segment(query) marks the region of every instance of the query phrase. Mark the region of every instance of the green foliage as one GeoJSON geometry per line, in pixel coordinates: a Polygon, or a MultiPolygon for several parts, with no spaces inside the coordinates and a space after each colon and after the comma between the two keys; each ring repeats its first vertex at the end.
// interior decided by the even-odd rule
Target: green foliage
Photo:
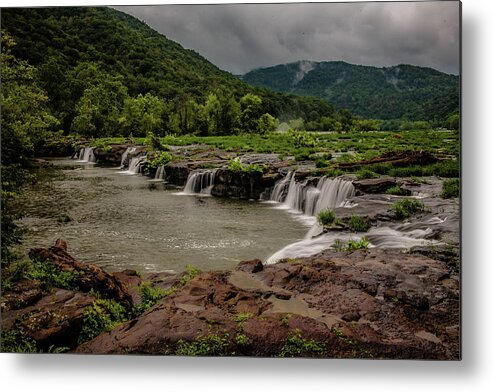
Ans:
{"type": "Polygon", "coordinates": [[[173,156],[169,153],[165,151],[158,151],[154,153],[154,156],[152,160],[148,162],[148,166],[154,168],[164,165],[170,162],[173,158],[173,156]]]}
{"type": "Polygon", "coordinates": [[[294,333],[289,336],[284,343],[279,354],[280,357],[320,357],[324,355],[326,351],[325,345],[312,339],[303,338],[299,329],[296,329],[294,333]]]}
{"type": "Polygon", "coordinates": [[[251,344],[250,340],[244,333],[238,332],[235,336],[235,343],[240,347],[246,347],[250,345],[251,344]]]}
{"type": "Polygon", "coordinates": [[[348,226],[351,231],[358,232],[366,232],[369,228],[367,221],[364,217],[354,214],[352,214],[347,223],[348,226]]]}
{"type": "Polygon", "coordinates": [[[348,241],[344,249],[345,251],[349,251],[349,252],[362,249],[368,249],[370,243],[369,242],[366,238],[362,238],[361,240],[348,240],[348,241]]]}
{"type": "Polygon", "coordinates": [[[318,223],[323,226],[328,226],[335,222],[336,218],[335,212],[329,208],[318,213],[317,218],[318,223]]]}
{"type": "Polygon", "coordinates": [[[305,131],[301,131],[291,128],[287,131],[287,135],[297,147],[314,147],[317,145],[317,141],[312,134],[309,133],[305,131]]]}
{"type": "Polygon", "coordinates": [[[357,179],[361,180],[362,179],[366,179],[377,178],[378,176],[378,174],[371,170],[367,169],[362,169],[358,171],[357,170],[356,175],[357,179]]]}
{"type": "Polygon", "coordinates": [[[441,197],[444,198],[452,198],[459,197],[460,191],[460,182],[459,178],[455,178],[453,179],[448,179],[443,182],[442,187],[441,197]]]}
{"type": "Polygon", "coordinates": [[[399,185],[395,185],[387,189],[386,193],[391,195],[404,196],[410,195],[411,192],[408,190],[403,188],[399,185]]]}
{"type": "Polygon", "coordinates": [[[194,341],[188,342],[183,340],[179,340],[176,347],[175,354],[179,356],[223,356],[228,354],[229,350],[229,335],[226,333],[221,336],[216,334],[210,334],[206,336],[199,336],[194,341]]]}
{"type": "Polygon", "coordinates": [[[160,132],[167,117],[169,109],[169,105],[164,100],[157,97],[150,93],[144,95],[140,94],[136,98],[131,97],[125,98],[122,110],[118,118],[118,123],[120,127],[120,134],[127,136],[131,135],[138,136],[148,135],[146,136],[151,139],[151,144],[154,149],[160,149],[161,146],[155,145],[152,137],[154,133],[160,132]]]}
{"type": "Polygon", "coordinates": [[[338,240],[335,240],[331,247],[332,248],[337,251],[342,252],[350,252],[361,249],[368,249],[369,245],[370,245],[369,241],[365,238],[360,239],[362,240],[350,240],[345,244],[341,241],[337,239],[338,240]]]}
{"type": "Polygon", "coordinates": [[[228,161],[227,166],[228,170],[229,170],[235,173],[247,173],[251,174],[256,173],[263,173],[265,169],[265,165],[253,164],[242,164],[239,157],[235,158],[228,161]]]}
{"type": "Polygon", "coordinates": [[[235,315],[234,314],[233,320],[238,323],[242,323],[249,319],[253,317],[253,315],[249,313],[239,313],[235,315]]]}
{"type": "Polygon", "coordinates": [[[78,342],[80,344],[94,338],[104,332],[112,329],[127,319],[125,308],[114,300],[100,299],[96,299],[92,305],[84,310],[84,315],[83,324],[79,335],[78,342]]]}
{"type": "Polygon", "coordinates": [[[142,282],[140,286],[139,285],[139,289],[141,296],[141,303],[134,308],[134,313],[138,315],[143,313],[146,311],[166,296],[170,294],[175,291],[166,291],[159,288],[155,288],[151,286],[148,282],[142,282]]]}
{"type": "MultiPolygon", "coordinates": [[[[459,105],[459,76],[448,75],[432,69],[406,65],[380,68],[349,64],[341,61],[325,62],[311,63],[312,70],[304,75],[300,81],[297,77],[300,70],[300,62],[285,64],[253,70],[243,76],[243,80],[255,86],[266,87],[276,91],[326,99],[338,108],[346,108],[358,115],[368,118],[393,119],[405,118],[413,121],[422,120],[432,120],[443,121],[452,113],[458,113],[459,105]]],[[[343,131],[352,128],[351,121],[341,120],[347,124],[342,125],[343,131]]]]}
{"type": "Polygon", "coordinates": [[[182,287],[184,285],[194,278],[199,275],[201,271],[196,267],[190,264],[186,266],[186,274],[180,278],[179,283],[182,287]]]}
{"type": "Polygon", "coordinates": [[[289,321],[292,317],[292,314],[290,313],[288,313],[284,315],[281,319],[281,324],[285,326],[287,326],[289,325],[289,321]]]}
{"type": "Polygon", "coordinates": [[[160,139],[152,132],[150,131],[149,133],[148,131],[144,140],[144,144],[152,150],[159,151],[168,151],[169,148],[161,143],[160,139]]]}
{"type": "Polygon", "coordinates": [[[35,341],[27,336],[22,330],[16,329],[6,330],[2,329],[1,336],[1,351],[7,353],[34,353],[38,352],[37,345],[35,341]]]}
{"type": "Polygon", "coordinates": [[[392,208],[397,218],[401,220],[408,218],[412,215],[418,212],[424,211],[425,207],[421,201],[414,199],[410,198],[406,198],[398,201],[393,204],[392,208]]]}
{"type": "Polygon", "coordinates": [[[48,290],[56,287],[71,290],[77,290],[78,288],[77,280],[80,273],[75,271],[60,271],[57,266],[48,260],[32,260],[27,258],[25,259],[17,260],[9,266],[3,278],[3,285],[8,287],[12,283],[16,282],[23,279],[37,280],[44,283],[48,290]]]}

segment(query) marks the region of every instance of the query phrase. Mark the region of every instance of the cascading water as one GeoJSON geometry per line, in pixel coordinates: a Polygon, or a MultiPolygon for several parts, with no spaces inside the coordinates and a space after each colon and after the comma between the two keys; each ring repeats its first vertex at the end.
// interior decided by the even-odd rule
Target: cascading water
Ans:
{"type": "Polygon", "coordinates": [[[133,154],[136,150],[136,147],[127,147],[127,148],[123,154],[122,155],[120,169],[124,168],[129,154],[133,154]]]}
{"type": "Polygon", "coordinates": [[[135,157],[130,159],[129,163],[128,170],[127,170],[120,172],[121,174],[134,175],[140,173],[142,165],[146,162],[147,157],[144,154],[143,156],[135,157]]]}
{"type": "Polygon", "coordinates": [[[89,163],[96,163],[96,158],[94,154],[94,148],[92,147],[82,147],[79,151],[77,156],[78,162],[89,163]]]}
{"type": "MultiPolygon", "coordinates": [[[[372,228],[366,233],[359,234],[340,232],[330,232],[316,236],[307,236],[302,240],[289,245],[280,250],[271,256],[266,260],[266,264],[271,264],[283,259],[287,258],[308,257],[330,248],[338,241],[345,243],[349,240],[358,241],[365,237],[370,243],[369,247],[376,247],[392,249],[408,249],[417,246],[441,245],[441,242],[431,239],[434,233],[430,226],[440,222],[430,220],[427,222],[419,222],[420,228],[415,228],[411,230],[406,229],[403,225],[398,225],[394,227],[385,226],[372,228]]],[[[315,224],[314,228],[318,227],[315,224]]]]}
{"type": "MultiPolygon", "coordinates": [[[[400,249],[407,249],[417,246],[440,245],[441,243],[432,239],[438,230],[432,230],[430,226],[435,226],[443,223],[447,218],[441,219],[436,216],[425,222],[398,224],[371,228],[367,233],[359,234],[330,231],[324,234],[323,229],[314,219],[308,221],[313,224],[304,239],[289,245],[280,250],[268,258],[266,264],[274,263],[281,259],[311,256],[331,247],[338,241],[345,243],[349,240],[360,240],[364,236],[370,243],[369,247],[376,247],[400,249]]],[[[272,193],[271,200],[283,203],[282,208],[288,209],[292,212],[302,213],[304,217],[313,217],[323,210],[357,205],[351,203],[349,199],[355,195],[355,189],[351,182],[338,178],[321,177],[316,187],[309,184],[308,180],[304,182],[296,182],[294,173],[290,172],[287,176],[277,182],[272,193]]]]}
{"type": "Polygon", "coordinates": [[[288,188],[290,183],[292,175],[294,174],[291,170],[285,177],[278,181],[276,183],[273,189],[270,200],[277,202],[282,202],[284,199],[286,195],[285,193],[287,188],[288,188]]]}
{"type": "Polygon", "coordinates": [[[163,165],[162,165],[157,168],[156,173],[154,179],[155,180],[159,180],[164,181],[166,176],[165,169],[163,165]]]}
{"type": "Polygon", "coordinates": [[[214,184],[215,176],[217,170],[204,170],[202,171],[196,171],[189,174],[184,190],[181,194],[193,195],[194,194],[210,194],[214,184]]]}
{"type": "Polygon", "coordinates": [[[290,172],[286,177],[276,183],[271,198],[272,201],[283,202],[283,207],[295,212],[302,213],[308,216],[315,216],[321,211],[328,208],[335,208],[340,206],[350,197],[354,195],[355,191],[351,182],[338,178],[334,179],[327,177],[322,177],[319,181],[317,187],[297,182],[294,173],[290,172]],[[288,189],[285,198],[284,196],[286,188],[288,189]]]}

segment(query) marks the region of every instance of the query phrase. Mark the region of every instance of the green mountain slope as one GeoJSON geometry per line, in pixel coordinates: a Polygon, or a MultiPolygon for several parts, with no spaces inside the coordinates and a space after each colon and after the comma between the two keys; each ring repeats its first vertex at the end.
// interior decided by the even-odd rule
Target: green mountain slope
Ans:
{"type": "Polygon", "coordinates": [[[266,110],[277,117],[304,117],[314,109],[322,115],[329,115],[334,112],[333,106],[325,101],[291,95],[283,95],[263,89],[254,88],[227,72],[221,70],[194,51],[185,49],[177,43],[168,39],[137,19],[124,13],[105,7],[61,7],[24,9],[18,8],[2,9],[1,18],[2,29],[6,31],[14,38],[16,45],[12,51],[15,56],[28,62],[39,70],[41,86],[48,92],[52,109],[62,121],[63,128],[68,130],[74,116],[74,109],[82,94],[84,87],[80,79],[80,72],[74,77],[80,64],[95,63],[106,73],[121,79],[131,97],[148,92],[171,101],[192,98],[203,101],[211,90],[218,87],[226,88],[238,98],[250,92],[261,96],[266,110]]]}
{"type": "Polygon", "coordinates": [[[340,109],[346,108],[361,116],[385,119],[404,118],[414,120],[440,120],[459,110],[459,77],[442,73],[433,69],[407,65],[400,65],[384,68],[354,65],[339,61],[323,62],[300,61],[295,63],[286,64],[254,70],[244,75],[241,79],[255,86],[261,86],[280,92],[286,92],[325,99],[340,109]]]}

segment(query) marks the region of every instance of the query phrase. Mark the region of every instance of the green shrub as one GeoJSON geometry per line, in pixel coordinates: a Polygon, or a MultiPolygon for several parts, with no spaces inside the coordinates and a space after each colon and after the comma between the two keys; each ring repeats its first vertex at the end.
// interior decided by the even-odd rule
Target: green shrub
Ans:
{"type": "Polygon", "coordinates": [[[238,346],[243,347],[250,345],[250,340],[244,333],[240,332],[236,334],[235,338],[235,342],[238,346]]]}
{"type": "Polygon", "coordinates": [[[366,179],[377,178],[378,176],[378,174],[368,169],[362,169],[358,171],[357,170],[356,175],[357,179],[361,180],[362,179],[366,179]]]}
{"type": "Polygon", "coordinates": [[[363,217],[358,215],[352,214],[347,223],[348,226],[350,230],[357,232],[365,232],[368,230],[369,226],[366,219],[363,217]]]}
{"type": "Polygon", "coordinates": [[[140,286],[139,285],[139,289],[141,296],[141,303],[134,308],[134,313],[137,315],[142,314],[166,296],[171,293],[159,288],[155,288],[151,286],[148,282],[142,282],[140,286]]]}
{"type": "Polygon", "coordinates": [[[164,151],[168,150],[167,146],[163,145],[160,140],[153,132],[149,132],[144,140],[144,144],[153,150],[157,150],[164,151]]]}
{"type": "Polygon", "coordinates": [[[80,344],[94,338],[104,332],[115,328],[118,324],[127,320],[127,317],[125,308],[114,300],[98,299],[93,302],[92,306],[85,309],[84,314],[83,324],[79,335],[78,342],[80,344]]]}
{"type": "Polygon", "coordinates": [[[348,241],[344,249],[345,251],[349,251],[349,252],[362,249],[368,249],[369,245],[369,241],[365,238],[360,239],[359,241],[355,240],[348,240],[348,241]]]}
{"type": "Polygon", "coordinates": [[[226,332],[224,335],[220,336],[216,334],[210,334],[206,336],[201,336],[190,342],[179,340],[175,352],[176,355],[183,356],[223,356],[228,354],[229,344],[229,336],[226,332]]]}
{"type": "Polygon", "coordinates": [[[148,162],[148,166],[154,168],[164,165],[170,162],[173,158],[173,156],[169,153],[165,151],[156,151],[152,160],[148,162]]]}
{"type": "Polygon", "coordinates": [[[12,353],[33,353],[38,352],[36,341],[26,336],[24,332],[18,329],[12,329],[7,331],[2,329],[1,336],[1,352],[12,353]]]}
{"type": "Polygon", "coordinates": [[[305,131],[301,131],[292,129],[290,128],[287,132],[287,136],[291,139],[296,147],[315,147],[318,143],[318,142],[313,136],[313,135],[305,131]]]}
{"type": "Polygon", "coordinates": [[[459,196],[460,192],[460,182],[458,178],[452,178],[454,179],[449,179],[444,181],[442,185],[442,190],[441,197],[444,198],[454,198],[459,196]]]}
{"type": "Polygon", "coordinates": [[[404,196],[410,195],[411,192],[408,190],[403,188],[402,189],[400,185],[396,185],[387,189],[386,193],[391,195],[404,196]]]}
{"type": "Polygon", "coordinates": [[[326,350],[325,346],[323,343],[310,339],[303,338],[299,329],[296,329],[294,334],[290,335],[286,340],[280,352],[279,357],[301,357],[305,356],[314,357],[319,357],[324,355],[326,350]]]}
{"type": "Polygon", "coordinates": [[[412,215],[418,212],[424,211],[425,207],[421,201],[415,199],[408,198],[395,202],[392,208],[397,218],[401,220],[408,218],[412,215]]]}
{"type": "Polygon", "coordinates": [[[242,164],[239,157],[236,158],[228,160],[227,167],[230,171],[237,173],[251,173],[249,174],[258,173],[263,173],[265,169],[265,165],[253,164],[242,164]]]}
{"type": "Polygon", "coordinates": [[[317,220],[320,225],[324,226],[328,226],[335,222],[336,216],[334,211],[330,209],[328,209],[321,211],[317,216],[317,220]]]}
{"type": "Polygon", "coordinates": [[[187,266],[186,264],[186,274],[182,277],[180,278],[179,283],[181,286],[185,285],[189,281],[199,275],[201,271],[196,267],[192,265],[188,264],[187,266]]]}

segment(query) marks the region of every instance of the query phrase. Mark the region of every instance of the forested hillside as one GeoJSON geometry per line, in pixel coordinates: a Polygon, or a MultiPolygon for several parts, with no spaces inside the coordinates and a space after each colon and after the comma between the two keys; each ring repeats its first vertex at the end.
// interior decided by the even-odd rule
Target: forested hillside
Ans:
{"type": "MultiPolygon", "coordinates": [[[[191,131],[188,124],[182,129],[176,125],[168,124],[169,115],[179,110],[187,112],[196,104],[203,104],[213,91],[218,95],[227,95],[222,101],[228,101],[231,95],[237,101],[246,94],[253,93],[261,98],[261,111],[282,118],[306,117],[309,112],[316,111],[321,116],[334,114],[333,106],[323,101],[277,94],[266,90],[253,88],[229,73],[221,70],[192,50],[188,50],[153,30],[144,23],[131,16],[109,8],[62,8],[2,9],[2,30],[11,35],[15,44],[12,48],[13,55],[36,67],[40,86],[47,91],[49,99],[48,105],[60,121],[63,130],[77,130],[91,113],[88,107],[81,119],[81,113],[89,100],[106,101],[103,108],[93,108],[92,112],[100,110],[100,119],[94,125],[97,129],[103,126],[102,119],[116,121],[117,112],[123,108],[125,98],[149,94],[147,102],[155,97],[167,102],[159,111],[164,112],[162,128],[187,133],[191,131]]],[[[113,132],[107,129],[106,135],[113,132]]],[[[140,106],[147,106],[142,101],[140,106]]]]}
{"type": "Polygon", "coordinates": [[[255,86],[261,86],[280,92],[286,92],[326,99],[340,109],[344,108],[364,117],[384,119],[400,119],[432,121],[442,121],[452,114],[459,113],[459,77],[442,73],[433,69],[407,65],[400,65],[382,68],[349,64],[341,61],[321,62],[302,61],[254,70],[244,75],[243,80],[255,86]]]}

